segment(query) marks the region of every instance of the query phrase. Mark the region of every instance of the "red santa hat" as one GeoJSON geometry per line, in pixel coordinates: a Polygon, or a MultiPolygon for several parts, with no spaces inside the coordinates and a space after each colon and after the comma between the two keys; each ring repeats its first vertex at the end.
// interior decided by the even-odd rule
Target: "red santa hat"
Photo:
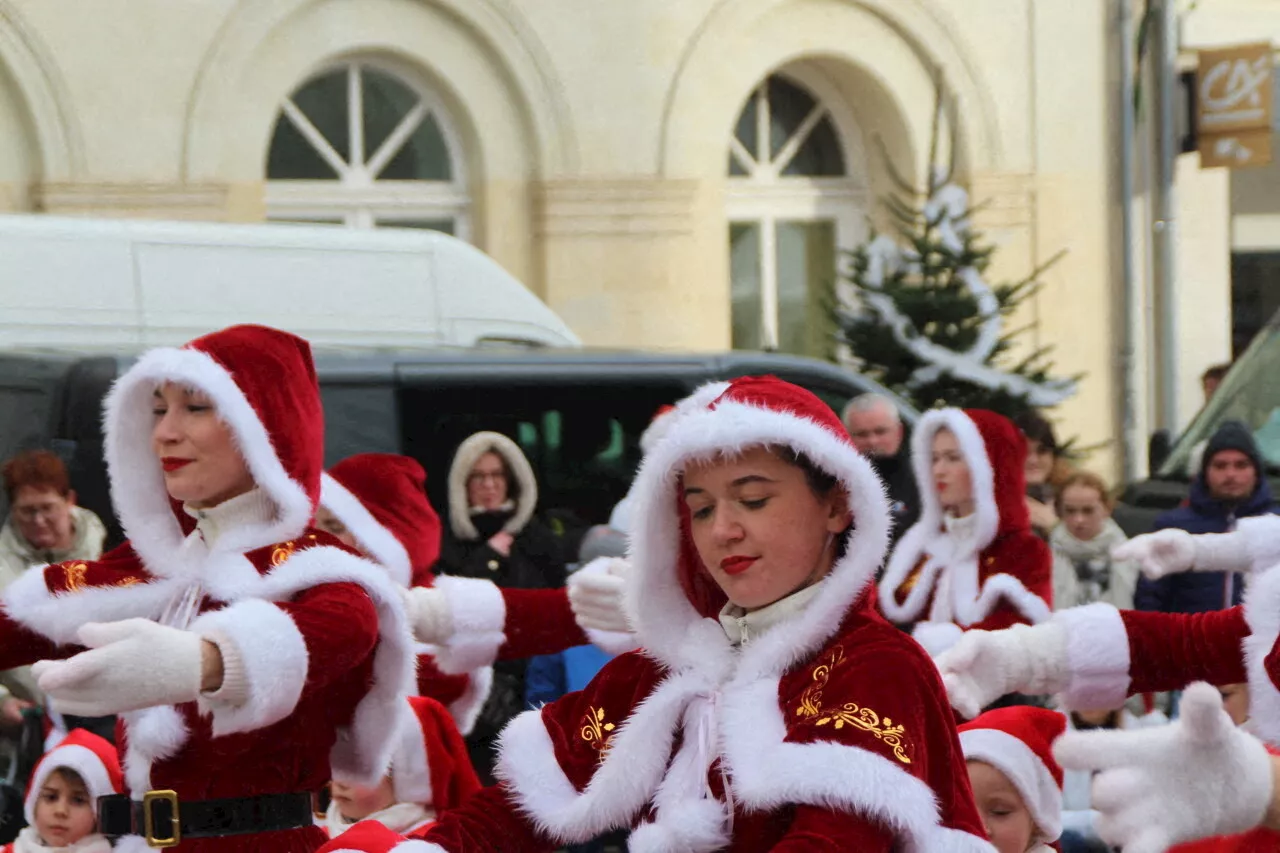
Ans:
{"type": "Polygon", "coordinates": [[[639,446],[644,454],[651,452],[658,442],[667,434],[672,422],[668,416],[676,410],[674,405],[663,405],[658,408],[639,440],[639,446]]]}
{"type": "Polygon", "coordinates": [[[347,458],[333,466],[323,478],[320,503],[334,514],[355,537],[361,549],[388,570],[396,581],[404,586],[430,586],[433,568],[439,556],[442,531],[441,520],[425,495],[426,473],[417,460],[397,454],[365,453],[347,458]]]}
{"type": "Polygon", "coordinates": [[[91,799],[123,792],[122,773],[116,748],[108,741],[83,729],[75,729],[55,747],[44,755],[34,768],[27,790],[25,801],[25,816],[28,824],[35,825],[34,809],[42,787],[54,771],[61,769],[73,770],[83,781],[91,799]]]}
{"type": "Polygon", "coordinates": [[[159,460],[152,449],[153,395],[163,384],[172,383],[206,393],[216,408],[218,417],[229,426],[255,483],[273,503],[277,512],[271,521],[230,530],[226,549],[245,551],[296,538],[306,530],[318,502],[323,464],[323,413],[309,343],[293,334],[262,326],[234,326],[197,339],[180,348],[159,348],[148,351],[116,381],[105,401],[105,455],[110,481],[112,501],[129,541],[152,573],[167,575],[182,562],[175,558],[192,521],[170,501],[159,460]]]}
{"type": "Polygon", "coordinates": [[[470,759],[466,745],[447,709],[436,700],[426,697],[410,697],[406,709],[406,718],[402,726],[400,739],[392,759],[391,771],[396,801],[430,806],[439,814],[458,807],[482,787],[470,759]]]}
{"type": "Polygon", "coordinates": [[[1018,792],[1031,815],[1043,841],[1049,843],[1056,841],[1062,832],[1062,797],[1063,771],[1052,755],[1052,744],[1066,730],[1066,717],[1060,713],[1032,706],[1015,706],[989,711],[959,727],[961,745],[967,760],[987,763],[1004,775],[1018,792]]]}
{"type": "Polygon", "coordinates": [[[441,849],[438,845],[419,840],[408,840],[376,821],[367,820],[358,823],[320,848],[316,853],[440,853],[441,849]]]}

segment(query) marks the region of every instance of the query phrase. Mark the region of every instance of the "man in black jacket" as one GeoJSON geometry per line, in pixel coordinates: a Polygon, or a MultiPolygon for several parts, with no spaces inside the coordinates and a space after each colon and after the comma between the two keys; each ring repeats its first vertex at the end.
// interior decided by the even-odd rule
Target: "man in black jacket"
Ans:
{"type": "Polygon", "coordinates": [[[888,490],[894,524],[892,534],[894,543],[918,519],[920,505],[918,489],[912,467],[910,448],[898,410],[892,400],[879,394],[869,393],[854,398],[845,408],[842,419],[857,450],[869,459],[888,490]]]}

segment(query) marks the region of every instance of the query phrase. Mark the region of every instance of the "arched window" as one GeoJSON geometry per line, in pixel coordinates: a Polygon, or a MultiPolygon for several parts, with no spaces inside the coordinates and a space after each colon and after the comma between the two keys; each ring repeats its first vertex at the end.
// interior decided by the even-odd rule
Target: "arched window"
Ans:
{"type": "Polygon", "coordinates": [[[829,358],[835,350],[831,312],[834,305],[837,250],[854,246],[865,232],[865,188],[851,163],[846,139],[854,130],[849,116],[836,117],[834,90],[819,98],[814,89],[823,88],[821,78],[810,73],[804,83],[789,74],[774,74],[761,83],[746,100],[729,143],[727,205],[729,228],[733,344],[734,348],[775,350],[829,358]]]}
{"type": "Polygon", "coordinates": [[[352,61],[328,68],[303,84],[282,103],[267,156],[267,213],[269,219],[344,224],[351,227],[397,226],[436,229],[467,239],[469,233],[468,212],[470,203],[460,141],[443,105],[429,91],[382,67],[366,61],[352,61]]]}

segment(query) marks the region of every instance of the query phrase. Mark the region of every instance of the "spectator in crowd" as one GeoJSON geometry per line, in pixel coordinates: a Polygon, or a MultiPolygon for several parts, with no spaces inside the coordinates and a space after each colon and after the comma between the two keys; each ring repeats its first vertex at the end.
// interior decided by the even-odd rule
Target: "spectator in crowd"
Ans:
{"type": "Polygon", "coordinates": [[[1113,501],[1103,480],[1091,472],[1080,471],[1070,475],[1061,487],[1058,504],[1062,521],[1052,532],[1049,543],[1054,555],[1054,605],[1059,610],[1103,600],[1121,609],[1132,609],[1139,572],[1138,564],[1112,560],[1111,550],[1128,539],[1112,517],[1113,501]]]}
{"type": "MultiPolygon", "coordinates": [[[[96,560],[101,556],[106,533],[105,526],[94,513],[77,505],[66,468],[59,456],[47,451],[26,451],[12,458],[3,466],[2,475],[10,514],[0,530],[0,590],[5,589],[29,568],[74,560],[96,560]]],[[[0,672],[0,725],[15,726],[21,723],[21,709],[33,702],[44,701],[28,667],[0,672]]]]}
{"type": "Polygon", "coordinates": [[[896,406],[892,400],[880,394],[869,393],[853,398],[843,410],[842,420],[857,450],[869,459],[888,491],[893,523],[892,542],[896,541],[920,516],[920,498],[910,456],[910,445],[905,439],[905,429],[896,406]]]}
{"type": "Polygon", "coordinates": [[[1202,374],[1201,379],[1204,399],[1206,403],[1213,397],[1225,376],[1231,367],[1231,363],[1223,363],[1211,366],[1202,374]]]}
{"type": "MultiPolygon", "coordinates": [[[[1238,421],[1228,421],[1220,426],[1210,439],[1205,451],[1199,472],[1193,481],[1188,502],[1159,516],[1152,529],[1176,528],[1195,534],[1228,532],[1233,529],[1238,519],[1276,512],[1260,452],[1249,429],[1238,421]]],[[[1189,572],[1170,575],[1153,581],[1144,577],[1139,580],[1135,595],[1135,609],[1176,613],[1192,613],[1226,609],[1242,602],[1243,578],[1236,572],[1189,572]]]]}
{"type": "MultiPolygon", "coordinates": [[[[532,468],[520,448],[509,438],[496,432],[479,432],[466,439],[457,449],[449,475],[449,514],[437,574],[486,579],[503,588],[534,589],[557,589],[565,586],[566,574],[563,545],[548,526],[535,517],[538,491],[532,468]]],[[[497,738],[505,724],[524,709],[526,660],[503,660],[495,663],[491,690],[468,739],[474,764],[484,783],[491,784],[497,738]]]]}
{"type": "Polygon", "coordinates": [[[0,532],[0,589],[6,587],[29,567],[75,560],[95,560],[101,556],[106,530],[102,522],[94,513],[77,505],[65,466],[55,454],[47,451],[27,451],[12,458],[3,467],[4,488],[9,507],[9,516],[0,532]]]}
{"type": "Polygon", "coordinates": [[[1046,418],[1035,412],[1027,412],[1015,418],[1015,422],[1027,440],[1026,479],[1026,502],[1031,518],[1032,529],[1046,541],[1059,522],[1055,509],[1057,489],[1070,473],[1070,467],[1063,456],[1052,425],[1046,418]]]}

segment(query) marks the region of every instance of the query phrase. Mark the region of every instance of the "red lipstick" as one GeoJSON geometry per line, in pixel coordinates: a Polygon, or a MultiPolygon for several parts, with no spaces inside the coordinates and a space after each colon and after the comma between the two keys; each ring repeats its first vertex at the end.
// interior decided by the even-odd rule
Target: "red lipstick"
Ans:
{"type": "Polygon", "coordinates": [[[162,468],[166,472],[170,472],[178,470],[189,464],[195,460],[172,457],[165,457],[161,459],[162,468]]]}
{"type": "Polygon", "coordinates": [[[748,570],[760,557],[732,556],[722,560],[720,567],[725,573],[731,576],[736,576],[748,570]]]}

